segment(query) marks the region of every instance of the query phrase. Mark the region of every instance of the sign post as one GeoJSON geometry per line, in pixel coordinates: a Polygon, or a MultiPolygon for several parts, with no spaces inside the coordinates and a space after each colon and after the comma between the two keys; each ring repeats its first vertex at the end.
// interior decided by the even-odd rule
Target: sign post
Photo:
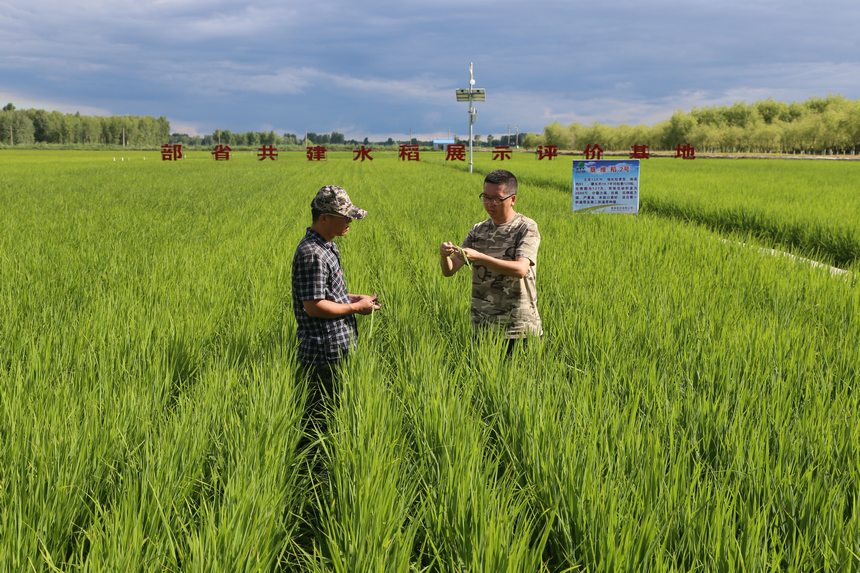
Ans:
{"type": "Polygon", "coordinates": [[[639,207],[639,175],[640,161],[636,159],[618,160],[574,160],[572,178],[573,212],[608,213],[622,213],[637,214],[639,207]]]}

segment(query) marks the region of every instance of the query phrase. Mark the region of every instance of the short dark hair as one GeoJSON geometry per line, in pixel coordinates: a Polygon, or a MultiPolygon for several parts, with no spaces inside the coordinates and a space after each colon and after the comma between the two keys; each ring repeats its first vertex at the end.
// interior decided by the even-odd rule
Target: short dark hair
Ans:
{"type": "Polygon", "coordinates": [[[312,206],[312,222],[314,222],[315,223],[324,212],[317,209],[312,206]]]}
{"type": "Polygon", "coordinates": [[[510,194],[517,194],[517,179],[514,174],[506,170],[499,169],[491,172],[485,176],[484,183],[488,183],[500,185],[504,185],[506,191],[510,194]]]}

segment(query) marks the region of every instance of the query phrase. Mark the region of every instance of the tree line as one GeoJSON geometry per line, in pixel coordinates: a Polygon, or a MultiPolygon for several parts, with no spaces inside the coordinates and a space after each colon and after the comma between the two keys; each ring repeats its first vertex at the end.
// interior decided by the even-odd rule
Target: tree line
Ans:
{"type": "Polygon", "coordinates": [[[167,141],[170,130],[169,122],[165,117],[137,116],[89,116],[78,113],[73,114],[37,109],[16,109],[13,103],[8,103],[0,112],[0,142],[6,145],[29,145],[43,143],[73,145],[123,145],[137,147],[149,147],[159,145],[167,141]]]}
{"type": "MultiPolygon", "coordinates": [[[[192,135],[181,133],[170,134],[169,143],[179,143],[191,147],[209,147],[219,144],[242,147],[256,147],[262,145],[273,145],[280,148],[299,147],[307,145],[327,145],[347,147],[363,144],[368,146],[371,142],[365,137],[363,141],[352,139],[347,140],[343,134],[338,132],[324,133],[307,132],[303,135],[288,133],[278,134],[274,131],[260,132],[251,131],[245,132],[233,132],[229,130],[216,129],[212,134],[202,135],[192,135]]],[[[394,144],[394,140],[389,138],[387,142],[379,143],[383,145],[394,144]]]]}
{"type": "Polygon", "coordinates": [[[557,123],[546,126],[542,135],[530,134],[526,139],[526,147],[535,147],[540,144],[557,146],[561,149],[582,150],[589,144],[598,144],[605,150],[628,150],[635,144],[649,145],[651,150],[673,150],[679,145],[691,144],[698,152],[812,154],[856,154],[860,148],[860,100],[849,100],[840,96],[812,97],[804,102],[786,103],[768,99],[749,104],[741,103],[725,106],[694,108],[690,112],[676,111],[669,120],[651,126],[639,125],[608,126],[597,123],[587,126],[576,123],[565,126],[557,123]]]}
{"type": "MultiPolygon", "coordinates": [[[[301,147],[312,145],[320,145],[343,149],[351,149],[359,145],[394,146],[399,143],[389,136],[388,140],[371,142],[366,136],[363,140],[351,139],[346,139],[345,135],[335,131],[328,133],[308,132],[302,135],[290,133],[278,134],[274,131],[260,132],[251,131],[245,132],[233,132],[229,130],[216,129],[212,134],[202,135],[192,135],[181,133],[171,133],[168,143],[180,143],[189,147],[210,147],[214,145],[221,144],[237,147],[257,147],[261,145],[273,145],[280,148],[301,147]]],[[[421,141],[414,138],[410,141],[416,144],[430,146],[432,141],[421,141]]]]}
{"type": "Polygon", "coordinates": [[[229,130],[216,129],[212,134],[202,135],[191,135],[183,133],[172,133],[167,140],[161,143],[178,143],[190,147],[209,147],[220,144],[238,147],[244,146],[251,147],[257,147],[261,145],[287,146],[299,144],[299,138],[295,134],[287,133],[280,135],[273,131],[259,132],[233,132],[229,130]]]}
{"type": "MultiPolygon", "coordinates": [[[[679,145],[691,144],[698,152],[818,154],[856,154],[860,148],[860,100],[849,100],[841,96],[812,97],[804,102],[786,103],[768,99],[748,104],[695,108],[688,112],[676,111],[669,120],[652,125],[629,125],[611,126],[595,123],[591,125],[554,123],[546,126],[542,134],[520,133],[515,137],[486,135],[487,145],[515,145],[531,148],[541,145],[555,145],[562,149],[583,151],[588,144],[598,144],[605,150],[628,150],[634,145],[647,145],[653,150],[673,150],[679,145]]],[[[220,143],[236,146],[274,145],[284,147],[313,144],[351,146],[370,143],[366,137],[363,141],[347,140],[340,132],[320,133],[307,132],[303,137],[292,133],[258,132],[234,132],[218,129],[208,135],[192,135],[170,132],[170,125],[166,117],[138,116],[90,116],[37,109],[18,110],[10,102],[0,112],[0,145],[60,144],[71,145],[124,145],[136,147],[158,147],[165,143],[180,143],[190,146],[210,146],[220,143]]],[[[393,146],[396,142],[390,138],[376,144],[393,146]]],[[[481,136],[475,135],[476,143],[481,144],[481,136]]],[[[431,144],[414,139],[410,142],[431,144]]]]}

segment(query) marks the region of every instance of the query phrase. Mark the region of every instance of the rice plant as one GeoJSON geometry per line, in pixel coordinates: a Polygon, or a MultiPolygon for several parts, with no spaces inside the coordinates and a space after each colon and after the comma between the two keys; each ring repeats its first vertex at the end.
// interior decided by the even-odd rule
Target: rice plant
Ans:
{"type": "Polygon", "coordinates": [[[158,161],[158,153],[115,163],[107,153],[3,151],[0,190],[0,570],[333,570],[632,571],[723,570],[850,571],[860,569],[860,392],[860,294],[856,274],[838,277],[797,260],[767,256],[738,244],[736,231],[837,259],[834,243],[852,250],[860,217],[843,187],[857,176],[853,165],[749,162],[722,163],[654,161],[644,165],[640,216],[576,216],[570,213],[569,171],[519,156],[509,167],[521,177],[517,209],[539,223],[538,303],[546,332],[504,360],[499,340],[474,336],[469,320],[470,268],[446,280],[438,270],[438,244],[460,240],[486,214],[475,196],[483,180],[429,153],[416,163],[377,153],[372,163],[353,163],[350,154],[334,154],[323,164],[284,152],[277,162],[258,163],[252,153],[219,164],[202,152],[176,164],[158,161]],[[369,215],[339,241],[349,290],[378,293],[383,310],[359,319],[359,348],[342,372],[340,400],[331,406],[329,433],[303,435],[304,387],[297,380],[289,266],[294,247],[310,223],[309,201],[318,187],[341,184],[369,215]],[[798,197],[777,190],[796,181],[798,197]],[[716,224],[722,208],[736,223],[716,224]]]}

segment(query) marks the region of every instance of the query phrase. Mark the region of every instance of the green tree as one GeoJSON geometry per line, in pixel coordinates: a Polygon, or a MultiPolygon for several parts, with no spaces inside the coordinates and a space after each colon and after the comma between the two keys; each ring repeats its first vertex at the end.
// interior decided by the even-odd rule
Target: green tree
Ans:
{"type": "Polygon", "coordinates": [[[788,106],[784,103],[775,101],[771,98],[754,103],[754,107],[760,118],[767,124],[771,124],[779,120],[782,116],[786,114],[788,106]]]}
{"type": "Polygon", "coordinates": [[[726,118],[722,111],[722,108],[712,107],[710,108],[693,108],[690,113],[698,125],[706,125],[718,127],[723,127],[726,123],[726,118]]]}
{"type": "Polygon", "coordinates": [[[806,113],[806,108],[800,103],[794,102],[789,104],[779,117],[779,120],[785,122],[793,122],[803,117],[806,113]]]}
{"type": "Polygon", "coordinates": [[[34,126],[34,136],[37,142],[47,142],[48,126],[49,121],[48,114],[45,110],[40,110],[32,109],[27,111],[28,115],[29,115],[34,126]]]}
{"type": "Polygon", "coordinates": [[[554,145],[561,149],[573,149],[573,142],[569,129],[556,122],[549,125],[544,128],[544,136],[543,140],[545,145],[554,145]]]}
{"type": "Polygon", "coordinates": [[[170,133],[170,126],[169,122],[165,116],[159,116],[156,120],[156,141],[153,143],[158,146],[168,140],[170,133]]]}
{"type": "Polygon", "coordinates": [[[738,102],[727,108],[724,108],[723,112],[728,125],[744,128],[755,123],[757,118],[757,114],[754,109],[746,104],[738,102]]]}
{"type": "Polygon", "coordinates": [[[825,112],[821,114],[822,138],[822,146],[825,152],[829,154],[844,153],[845,150],[851,146],[852,140],[849,123],[848,107],[842,101],[837,105],[829,106],[825,112]]]}
{"type": "Polygon", "coordinates": [[[543,135],[534,133],[527,133],[523,134],[522,147],[529,149],[533,149],[540,145],[544,144],[545,140],[543,135]]]}
{"type": "Polygon", "coordinates": [[[851,151],[852,154],[856,154],[859,149],[860,151],[860,101],[854,101],[849,107],[846,113],[846,128],[848,131],[848,138],[851,151]]]}
{"type": "Polygon", "coordinates": [[[572,138],[572,147],[583,152],[587,145],[600,145],[604,150],[609,149],[607,142],[611,139],[610,134],[611,128],[595,122],[591,125],[586,127],[578,126],[580,133],[575,134],[572,138]]]}
{"type": "Polygon", "coordinates": [[[722,129],[716,125],[704,124],[697,124],[689,134],[689,143],[694,146],[696,150],[704,152],[713,152],[721,150],[722,141],[721,139],[722,129]]]}
{"type": "Polygon", "coordinates": [[[24,112],[15,110],[13,105],[11,110],[6,106],[0,114],[0,141],[9,145],[32,144],[34,141],[34,127],[32,121],[28,115],[24,112]]]}
{"type": "Polygon", "coordinates": [[[752,151],[760,153],[766,153],[778,151],[781,147],[782,131],[778,124],[773,124],[765,122],[753,126],[747,130],[747,138],[752,151]]]}

